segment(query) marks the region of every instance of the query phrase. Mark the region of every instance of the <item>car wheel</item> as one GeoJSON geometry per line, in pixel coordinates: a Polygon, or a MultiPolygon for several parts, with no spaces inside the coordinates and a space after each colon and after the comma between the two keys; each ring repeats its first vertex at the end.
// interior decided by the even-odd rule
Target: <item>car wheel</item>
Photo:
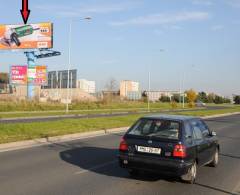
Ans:
{"type": "Polygon", "coordinates": [[[189,168],[188,173],[182,176],[181,175],[181,179],[185,182],[192,184],[195,182],[197,174],[197,164],[195,161],[192,166],[189,168]]]}
{"type": "Polygon", "coordinates": [[[216,150],[212,161],[209,165],[213,167],[217,167],[217,166],[219,162],[219,151],[216,147],[216,150]]]}
{"type": "Polygon", "coordinates": [[[12,33],[14,34],[11,34],[11,40],[19,47],[21,44],[21,42],[20,42],[16,33],[12,33]]]}
{"type": "Polygon", "coordinates": [[[132,176],[133,177],[139,175],[139,170],[133,169],[128,169],[128,171],[131,177],[132,176]]]}

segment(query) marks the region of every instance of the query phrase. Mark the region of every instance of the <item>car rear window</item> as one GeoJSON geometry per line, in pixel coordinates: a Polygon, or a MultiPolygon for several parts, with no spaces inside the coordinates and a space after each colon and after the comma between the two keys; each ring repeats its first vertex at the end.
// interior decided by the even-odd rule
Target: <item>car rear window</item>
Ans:
{"type": "Polygon", "coordinates": [[[159,138],[172,139],[176,140],[179,139],[180,123],[175,121],[158,119],[141,119],[129,130],[128,134],[130,135],[145,136],[157,137],[159,138]]]}

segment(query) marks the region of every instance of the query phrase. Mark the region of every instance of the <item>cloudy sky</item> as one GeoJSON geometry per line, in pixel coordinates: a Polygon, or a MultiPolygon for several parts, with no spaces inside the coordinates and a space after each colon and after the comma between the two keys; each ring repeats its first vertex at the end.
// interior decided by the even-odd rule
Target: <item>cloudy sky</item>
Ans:
{"type": "MultiPolygon", "coordinates": [[[[68,63],[68,44],[69,20],[73,19],[72,40],[72,67],[78,69],[78,77],[97,81],[97,89],[102,89],[109,78],[114,78],[118,81],[124,79],[139,81],[142,89],[147,88],[148,70],[151,70],[151,88],[155,90],[178,90],[183,79],[185,89],[192,88],[209,92],[214,92],[224,95],[229,95],[240,92],[240,0],[120,0],[87,0],[83,1],[77,0],[29,0],[31,12],[29,23],[34,23],[50,21],[54,23],[54,49],[62,52],[62,56],[37,61],[37,63],[47,65],[49,70],[58,70],[67,69],[68,63]],[[93,17],[92,21],[85,21],[80,19],[87,16],[93,17]]],[[[15,24],[22,23],[19,10],[21,6],[21,0],[3,1],[0,5],[0,24],[15,24]]],[[[8,71],[10,66],[14,64],[26,64],[26,59],[22,52],[15,52],[5,51],[0,53],[0,71],[8,71]]]]}

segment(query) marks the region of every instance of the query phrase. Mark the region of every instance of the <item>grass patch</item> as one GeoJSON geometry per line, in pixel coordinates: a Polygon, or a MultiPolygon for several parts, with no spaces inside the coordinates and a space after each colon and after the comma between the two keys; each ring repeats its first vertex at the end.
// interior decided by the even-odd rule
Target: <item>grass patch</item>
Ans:
{"type": "MultiPolygon", "coordinates": [[[[64,111],[65,109],[65,104],[57,103],[41,103],[33,101],[29,101],[11,102],[0,101],[0,112],[30,111],[57,111],[61,110],[64,111]]],[[[119,101],[108,103],[106,103],[102,101],[97,101],[99,102],[79,102],[73,103],[69,106],[69,110],[86,110],[107,109],[122,109],[147,108],[147,103],[142,101],[119,101]]],[[[151,107],[154,108],[160,108],[164,109],[169,108],[171,107],[169,103],[164,103],[159,102],[155,103],[151,103],[151,107]]]]}
{"type": "Polygon", "coordinates": [[[0,124],[0,143],[15,142],[13,141],[27,140],[31,139],[48,137],[68,134],[84,132],[97,130],[104,129],[114,128],[128,126],[130,125],[142,115],[138,115],[124,116],[118,117],[104,118],[82,119],[66,119],[57,121],[47,122],[39,122],[16,124],[0,124]]]}
{"type": "MultiPolygon", "coordinates": [[[[120,112],[131,112],[136,113],[142,111],[147,111],[147,104],[143,102],[120,102],[122,103],[117,102],[119,103],[114,103],[105,105],[101,104],[101,106],[97,107],[94,106],[98,103],[91,103],[89,107],[88,107],[86,102],[86,104],[80,103],[75,105],[74,109],[69,110],[69,111],[68,115],[79,114],[90,114],[107,113],[105,114],[120,112]]],[[[21,108],[21,105],[16,105],[16,109],[14,112],[12,107],[16,104],[12,103],[8,110],[7,110],[7,105],[3,105],[6,107],[2,107],[1,102],[0,104],[0,118],[5,118],[26,117],[47,116],[57,116],[66,115],[65,111],[65,107],[62,107],[62,110],[54,110],[61,107],[54,106],[54,103],[52,106],[49,110],[43,110],[48,108],[48,104],[47,103],[45,108],[44,105],[45,104],[41,104],[35,107],[32,105],[29,107],[27,106],[20,111],[19,112],[19,108],[21,108]],[[8,111],[2,111],[1,113],[1,110],[6,110],[8,111]],[[32,108],[33,110],[29,109],[32,108]],[[42,108],[41,110],[39,109],[42,108]]],[[[161,103],[157,102],[159,103],[151,103],[151,111],[154,111],[173,110],[169,103],[161,103]]],[[[179,105],[178,103],[178,107],[174,110],[179,109],[181,109],[180,103],[179,105]]]]}

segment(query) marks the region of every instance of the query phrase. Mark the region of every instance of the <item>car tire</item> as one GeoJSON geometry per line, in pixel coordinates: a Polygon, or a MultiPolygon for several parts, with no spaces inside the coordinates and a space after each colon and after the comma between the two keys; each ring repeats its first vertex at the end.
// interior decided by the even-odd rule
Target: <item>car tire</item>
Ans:
{"type": "Polygon", "coordinates": [[[195,161],[189,169],[187,174],[181,176],[182,181],[187,182],[185,183],[193,184],[195,182],[197,174],[197,164],[195,161]]]}
{"type": "Polygon", "coordinates": [[[212,162],[208,165],[212,167],[217,167],[217,166],[219,162],[219,150],[220,149],[216,148],[212,162]]]}
{"type": "Polygon", "coordinates": [[[128,169],[128,172],[131,177],[134,177],[139,175],[139,170],[133,169],[128,169]]]}
{"type": "Polygon", "coordinates": [[[18,47],[22,44],[21,43],[18,38],[18,35],[16,33],[12,33],[11,36],[11,41],[13,41],[18,47]]]}

